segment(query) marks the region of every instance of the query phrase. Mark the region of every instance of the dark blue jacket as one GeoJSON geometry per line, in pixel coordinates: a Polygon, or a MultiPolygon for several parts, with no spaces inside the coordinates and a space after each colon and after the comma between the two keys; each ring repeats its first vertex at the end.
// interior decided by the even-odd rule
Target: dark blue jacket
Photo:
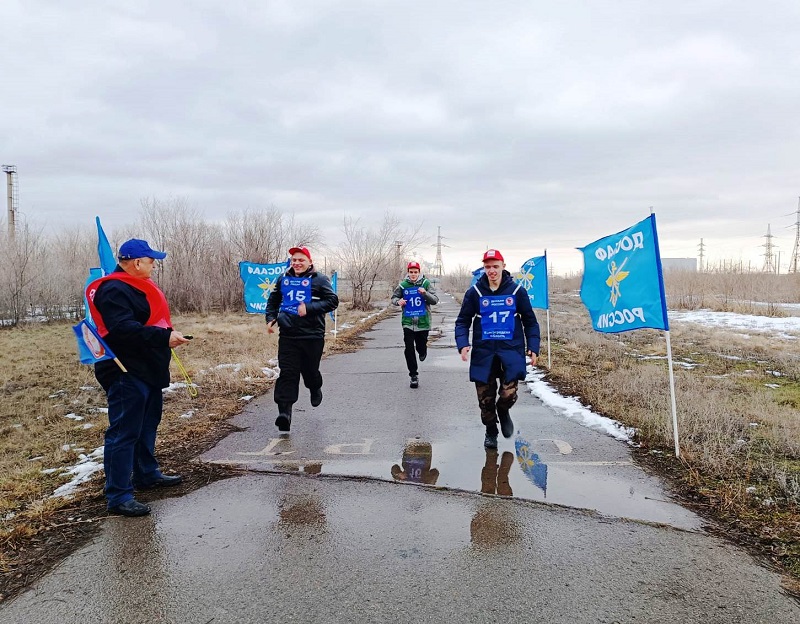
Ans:
{"type": "Polygon", "coordinates": [[[306,316],[300,316],[280,311],[280,306],[283,298],[279,279],[276,284],[268,299],[265,317],[267,323],[277,319],[281,337],[300,339],[324,339],[325,333],[325,315],[338,307],[338,297],[332,288],[329,278],[323,274],[317,273],[312,264],[303,275],[298,276],[291,267],[284,275],[292,277],[311,277],[311,301],[306,303],[306,316]]]}
{"type": "MultiPolygon", "coordinates": [[[[169,340],[172,329],[145,325],[150,317],[150,307],[144,293],[119,280],[109,280],[100,285],[94,297],[94,302],[109,333],[105,338],[106,343],[130,373],[148,384],[160,388],[168,387],[170,381],[169,367],[171,355],[169,340]]],[[[123,373],[113,360],[105,360],[95,364],[95,375],[101,385],[106,390],[123,373]]],[[[119,266],[116,271],[123,271],[119,266]]]]}
{"type": "Polygon", "coordinates": [[[527,362],[526,351],[532,351],[538,355],[540,346],[540,334],[538,322],[531,306],[527,292],[513,280],[509,272],[504,269],[498,291],[490,291],[487,275],[482,275],[474,287],[467,290],[464,296],[460,312],[455,322],[455,338],[458,351],[470,345],[469,331],[472,326],[472,336],[470,370],[470,380],[488,384],[493,359],[496,355],[502,362],[505,373],[503,382],[525,379],[527,362]],[[482,336],[479,297],[476,287],[483,296],[494,295],[512,295],[516,289],[515,300],[516,310],[514,335],[511,340],[484,340],[482,336]]]}

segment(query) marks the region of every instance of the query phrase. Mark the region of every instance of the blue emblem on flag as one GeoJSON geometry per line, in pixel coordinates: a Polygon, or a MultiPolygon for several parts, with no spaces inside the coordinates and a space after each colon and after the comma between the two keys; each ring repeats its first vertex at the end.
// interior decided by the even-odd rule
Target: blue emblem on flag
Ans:
{"type": "Polygon", "coordinates": [[[84,319],[73,327],[77,342],[79,359],[82,364],[93,364],[104,360],[115,359],[115,355],[100,336],[95,327],[84,319]]]}
{"type": "Polygon", "coordinates": [[[268,299],[277,282],[283,275],[286,269],[286,263],[260,264],[248,262],[239,262],[240,276],[244,285],[244,300],[247,313],[254,314],[265,313],[268,299]]]}
{"type": "Polygon", "coordinates": [[[477,282],[484,273],[484,269],[483,267],[479,267],[479,268],[473,271],[472,273],[472,277],[470,287],[476,284],[477,282]]]}
{"type": "Polygon", "coordinates": [[[591,317],[594,330],[606,333],[614,333],[643,328],[669,330],[659,248],[654,214],[632,227],[601,239],[579,249],[584,254],[584,273],[580,292],[581,298],[591,317]]]}
{"type": "Polygon", "coordinates": [[[545,309],[549,308],[547,264],[547,257],[545,255],[531,258],[522,265],[517,280],[527,292],[532,307],[536,308],[545,309]]]}

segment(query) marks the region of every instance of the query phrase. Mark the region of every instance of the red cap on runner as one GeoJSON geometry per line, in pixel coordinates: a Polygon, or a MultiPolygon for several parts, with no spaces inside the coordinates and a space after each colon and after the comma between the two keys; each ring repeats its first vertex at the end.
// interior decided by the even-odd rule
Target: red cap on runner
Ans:
{"type": "Polygon", "coordinates": [[[504,263],[504,259],[500,251],[493,249],[489,249],[484,253],[483,258],[483,262],[491,260],[498,260],[504,263]]]}
{"type": "Polygon", "coordinates": [[[293,247],[289,249],[289,254],[290,256],[296,253],[301,253],[307,257],[308,257],[309,261],[311,261],[311,257],[310,253],[306,247],[293,247]]]}

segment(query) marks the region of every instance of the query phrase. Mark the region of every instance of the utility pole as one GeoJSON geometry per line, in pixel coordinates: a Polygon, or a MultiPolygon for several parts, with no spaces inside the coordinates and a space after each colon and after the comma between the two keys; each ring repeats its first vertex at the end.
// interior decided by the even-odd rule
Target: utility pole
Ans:
{"type": "Polygon", "coordinates": [[[775,267],[774,250],[775,244],[771,241],[774,237],[771,233],[770,224],[768,224],[768,230],[765,236],[766,241],[764,245],[762,245],[765,249],[764,258],[765,258],[762,272],[767,273],[775,273],[776,269],[775,267]]]}
{"type": "Polygon", "coordinates": [[[18,202],[17,177],[17,170],[15,165],[3,165],[2,168],[7,175],[7,186],[8,222],[8,232],[9,238],[12,242],[15,237],[15,216],[19,208],[18,202]]]}
{"type": "Polygon", "coordinates": [[[401,252],[402,254],[403,241],[397,240],[395,242],[395,251],[396,275],[401,277],[404,273],[403,270],[401,252]]]}
{"type": "Polygon", "coordinates": [[[796,228],[796,235],[791,258],[789,264],[788,273],[798,273],[798,264],[800,260],[798,257],[800,254],[800,198],[799,198],[796,216],[796,223],[792,225],[796,228]]]}
{"type": "Polygon", "coordinates": [[[699,272],[703,273],[704,261],[704,255],[705,247],[704,242],[702,237],[698,246],[699,250],[699,272]]]}
{"type": "Polygon", "coordinates": [[[441,279],[443,275],[442,247],[448,247],[442,243],[443,237],[441,235],[441,226],[438,226],[437,229],[436,258],[432,268],[432,273],[433,277],[441,279]]]}

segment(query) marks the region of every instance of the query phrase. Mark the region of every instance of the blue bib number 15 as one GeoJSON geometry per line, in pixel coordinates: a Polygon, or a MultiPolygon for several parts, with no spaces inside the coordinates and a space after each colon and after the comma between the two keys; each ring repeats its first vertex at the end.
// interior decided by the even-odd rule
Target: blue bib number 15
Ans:
{"type": "Polygon", "coordinates": [[[311,299],[311,280],[308,278],[284,277],[281,281],[281,289],[282,297],[280,309],[281,311],[296,315],[298,314],[298,306],[302,303],[309,303],[311,299]]]}

